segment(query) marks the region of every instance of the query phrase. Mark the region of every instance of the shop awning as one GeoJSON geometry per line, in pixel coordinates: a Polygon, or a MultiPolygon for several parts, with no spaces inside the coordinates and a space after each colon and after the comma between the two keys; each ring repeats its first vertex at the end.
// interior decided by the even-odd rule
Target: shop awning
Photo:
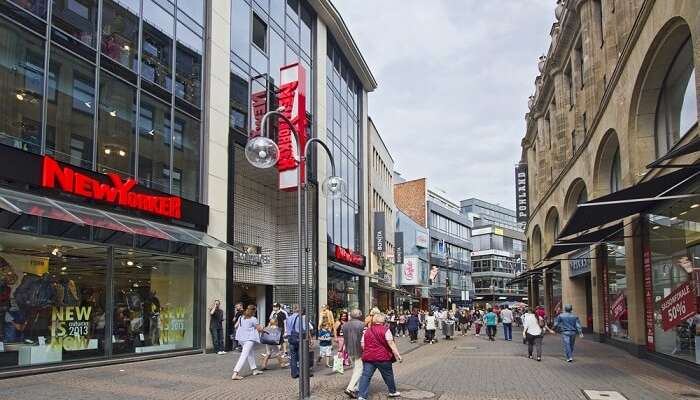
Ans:
{"type": "Polygon", "coordinates": [[[663,168],[686,167],[690,165],[664,164],[662,164],[666,161],[682,156],[700,151],[700,136],[694,138],[689,142],[677,148],[673,149],[663,156],[646,166],[650,169],[655,168],[663,168]]]}
{"type": "Polygon", "coordinates": [[[543,274],[546,270],[555,268],[559,268],[562,264],[558,261],[553,262],[543,263],[536,267],[529,270],[523,272],[519,275],[507,283],[507,286],[513,285],[518,283],[527,282],[531,276],[539,276],[543,274]]]}
{"type": "Polygon", "coordinates": [[[191,229],[156,222],[78,205],[41,196],[0,188],[0,208],[16,214],[26,214],[59,220],[74,223],[80,225],[85,225],[172,241],[231,251],[238,251],[232,246],[203,232],[191,229]]]}
{"type": "Polygon", "coordinates": [[[593,245],[604,241],[615,235],[618,232],[624,228],[622,222],[619,222],[614,225],[581,235],[575,238],[566,240],[558,240],[550,249],[545,258],[548,259],[579,249],[593,245]]]}
{"type": "Polygon", "coordinates": [[[335,270],[353,275],[362,276],[368,276],[369,274],[363,269],[356,268],[348,266],[329,260],[328,263],[328,267],[335,270]]]}
{"type": "Polygon", "coordinates": [[[666,200],[700,196],[698,193],[688,194],[682,193],[682,188],[687,184],[693,181],[700,173],[696,168],[685,168],[636,185],[578,205],[576,210],[560,233],[559,238],[570,236],[588,229],[600,226],[633,215],[640,213],[666,200]]]}

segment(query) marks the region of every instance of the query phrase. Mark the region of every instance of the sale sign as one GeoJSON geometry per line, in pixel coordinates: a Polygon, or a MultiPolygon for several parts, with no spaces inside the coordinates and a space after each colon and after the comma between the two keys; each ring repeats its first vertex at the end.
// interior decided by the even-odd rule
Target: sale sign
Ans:
{"type": "Polygon", "coordinates": [[[660,310],[662,318],[663,330],[668,331],[696,314],[695,299],[693,289],[690,282],[686,281],[672,292],[666,297],[660,301],[660,310]]]}
{"type": "Polygon", "coordinates": [[[612,320],[621,320],[625,315],[627,311],[626,296],[621,292],[616,299],[612,303],[611,308],[612,320]]]}
{"type": "Polygon", "coordinates": [[[645,320],[647,343],[647,350],[651,352],[655,351],[654,334],[654,307],[653,298],[651,250],[649,245],[645,245],[643,251],[644,282],[645,304],[645,320]]]}

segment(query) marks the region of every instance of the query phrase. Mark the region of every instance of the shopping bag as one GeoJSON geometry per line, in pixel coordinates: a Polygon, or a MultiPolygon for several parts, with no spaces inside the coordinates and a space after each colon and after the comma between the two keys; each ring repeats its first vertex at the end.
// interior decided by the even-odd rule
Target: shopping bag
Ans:
{"type": "Polygon", "coordinates": [[[333,371],[337,373],[343,374],[344,372],[343,357],[341,353],[337,353],[334,357],[333,367],[333,371]]]}

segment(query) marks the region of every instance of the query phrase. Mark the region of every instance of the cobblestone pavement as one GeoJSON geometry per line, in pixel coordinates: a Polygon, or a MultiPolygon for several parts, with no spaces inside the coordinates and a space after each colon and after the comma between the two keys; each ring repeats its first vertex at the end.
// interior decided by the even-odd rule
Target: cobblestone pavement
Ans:
{"type": "MultiPolygon", "coordinates": [[[[548,400],[586,399],[581,390],[612,390],[620,392],[630,400],[672,399],[683,400],[700,399],[700,385],[685,376],[674,373],[612,347],[587,340],[577,341],[577,359],[572,365],[562,359],[559,337],[546,336],[543,361],[539,363],[525,357],[526,347],[517,340],[509,343],[502,340],[490,343],[482,337],[459,337],[451,341],[442,340],[434,345],[410,345],[406,338],[399,338],[399,347],[405,355],[403,364],[395,364],[396,379],[404,398],[486,400],[527,399],[548,400]]],[[[72,399],[152,399],[175,400],[224,399],[295,399],[297,392],[297,381],[290,378],[288,369],[281,370],[276,367],[262,375],[234,382],[230,380],[231,369],[238,353],[223,355],[196,355],[75,370],[0,380],[0,399],[47,400],[72,399]]],[[[346,399],[342,392],[349,378],[349,370],[343,375],[331,373],[329,369],[316,366],[312,383],[313,399],[346,399]]],[[[377,372],[371,388],[371,399],[385,399],[386,388],[377,372]]]]}

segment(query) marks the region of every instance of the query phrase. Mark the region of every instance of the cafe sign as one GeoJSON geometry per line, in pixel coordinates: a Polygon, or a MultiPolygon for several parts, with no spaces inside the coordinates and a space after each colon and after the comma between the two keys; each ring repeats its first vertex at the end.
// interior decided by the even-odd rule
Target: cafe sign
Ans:
{"type": "Polygon", "coordinates": [[[690,318],[696,314],[695,299],[693,288],[690,283],[686,281],[659,302],[659,308],[661,313],[663,329],[667,331],[675,327],[690,318]]]}

